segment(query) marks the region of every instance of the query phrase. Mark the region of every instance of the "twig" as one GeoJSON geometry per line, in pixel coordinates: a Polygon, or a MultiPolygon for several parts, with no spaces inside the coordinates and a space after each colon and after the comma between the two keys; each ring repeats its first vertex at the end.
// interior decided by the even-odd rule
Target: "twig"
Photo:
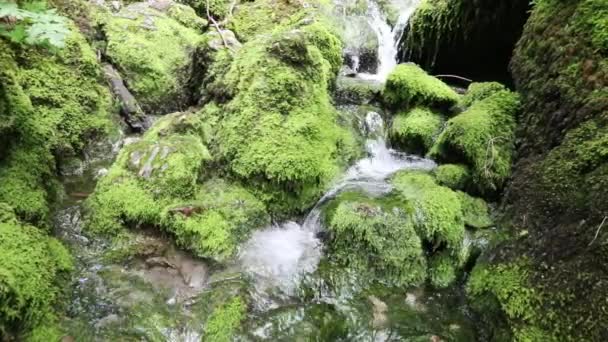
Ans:
{"type": "Polygon", "coordinates": [[[230,7],[227,15],[226,16],[219,24],[223,26],[227,25],[230,19],[232,18],[234,10],[237,4],[237,0],[233,0],[230,5],[230,7]]]}
{"type": "Polygon", "coordinates": [[[443,75],[436,75],[433,77],[442,78],[453,78],[458,79],[472,83],[473,81],[473,80],[463,77],[456,75],[452,75],[447,74],[443,75]]]}
{"type": "Polygon", "coordinates": [[[595,235],[593,239],[589,244],[588,247],[592,245],[594,243],[598,236],[601,229],[608,218],[608,216],[605,216],[602,221],[600,225],[598,227],[596,231],[595,235]]]}
{"type": "Polygon", "coordinates": [[[222,40],[223,44],[229,51],[233,52],[233,51],[229,45],[228,45],[226,40],[219,25],[215,19],[210,15],[209,4],[209,0],[206,0],[206,10],[207,18],[210,20],[220,36],[222,40]]]}

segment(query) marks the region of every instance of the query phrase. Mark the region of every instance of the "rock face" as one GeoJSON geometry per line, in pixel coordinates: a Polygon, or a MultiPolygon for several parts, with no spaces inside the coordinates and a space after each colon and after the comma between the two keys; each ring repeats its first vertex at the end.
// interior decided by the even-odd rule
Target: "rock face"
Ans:
{"type": "Polygon", "coordinates": [[[195,66],[195,56],[203,44],[202,30],[208,23],[197,16],[192,8],[169,1],[152,1],[130,4],[116,13],[105,12],[100,19],[107,42],[105,54],[122,75],[127,87],[133,94],[147,114],[164,114],[185,108],[193,103],[192,92],[196,87],[195,66]]]}
{"type": "Polygon", "coordinates": [[[503,314],[511,328],[492,322],[491,334],[498,336],[506,332],[521,340],[605,340],[608,321],[604,304],[608,289],[605,285],[608,260],[607,234],[605,222],[608,205],[605,188],[608,183],[607,145],[608,91],[608,49],[606,31],[608,4],[600,0],[567,1],[537,1],[515,51],[511,66],[517,89],[521,93],[523,109],[518,130],[517,160],[506,200],[514,231],[518,238],[493,251],[488,260],[474,271],[470,285],[476,304],[488,322],[503,314]],[[499,307],[490,303],[497,298],[499,307]],[[505,282],[513,285],[504,288],[505,282]]]}
{"type": "Polygon", "coordinates": [[[411,17],[402,40],[402,60],[415,62],[435,74],[454,74],[467,77],[479,81],[497,80],[503,82],[511,82],[508,67],[513,49],[522,32],[522,28],[527,19],[530,5],[528,0],[480,0],[473,3],[465,0],[446,1],[440,0],[423,0],[411,17]]]}

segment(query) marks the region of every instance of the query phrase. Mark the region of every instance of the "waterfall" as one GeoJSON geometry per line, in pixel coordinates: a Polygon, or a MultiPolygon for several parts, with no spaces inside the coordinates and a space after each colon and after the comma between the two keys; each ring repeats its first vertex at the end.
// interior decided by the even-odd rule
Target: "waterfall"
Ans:
{"type": "Polygon", "coordinates": [[[408,21],[411,16],[420,2],[420,0],[406,0],[399,4],[395,4],[399,14],[394,26],[391,27],[386,15],[382,12],[378,3],[374,0],[368,0],[368,11],[367,13],[368,23],[376,35],[378,40],[378,47],[377,51],[378,57],[378,68],[376,74],[361,73],[357,75],[362,78],[379,81],[381,82],[385,81],[389,74],[397,64],[397,57],[399,48],[399,44],[408,21]]]}

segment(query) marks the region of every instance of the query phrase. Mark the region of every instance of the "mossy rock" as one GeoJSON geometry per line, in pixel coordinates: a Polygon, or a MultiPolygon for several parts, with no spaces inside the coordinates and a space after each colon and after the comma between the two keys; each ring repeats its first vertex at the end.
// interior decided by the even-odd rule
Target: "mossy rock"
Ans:
{"type": "Polygon", "coordinates": [[[482,199],[473,197],[464,192],[458,191],[457,193],[461,203],[465,225],[470,228],[483,229],[493,226],[493,219],[490,217],[489,208],[486,202],[482,199]]]}
{"type": "Polygon", "coordinates": [[[240,41],[245,42],[251,40],[256,36],[260,34],[268,33],[277,27],[289,23],[291,17],[302,9],[289,2],[285,1],[263,0],[257,0],[242,3],[236,6],[233,17],[228,21],[228,28],[235,32],[240,41]]]}
{"type": "Polygon", "coordinates": [[[205,325],[205,329],[204,338],[209,341],[226,342],[233,341],[233,337],[240,328],[241,324],[245,320],[247,308],[246,305],[240,297],[235,297],[227,303],[215,309],[208,319],[205,325]]]}
{"type": "Polygon", "coordinates": [[[105,53],[110,60],[120,71],[128,87],[147,114],[164,114],[184,108],[192,103],[192,86],[190,82],[194,75],[194,57],[204,42],[200,26],[204,25],[188,8],[174,3],[163,12],[146,3],[136,3],[125,7],[115,14],[107,13],[100,19],[102,23],[107,42],[105,53]]]}
{"type": "Polygon", "coordinates": [[[218,80],[231,96],[228,102],[224,97],[214,99],[217,110],[206,113],[218,116],[209,119],[217,121],[213,150],[220,160],[227,165],[230,171],[268,205],[270,209],[283,215],[303,210],[313,204],[322,193],[325,187],[351,159],[357,143],[350,130],[338,124],[339,115],[331,103],[327,89],[341,66],[341,42],[322,21],[310,21],[279,29],[269,35],[261,35],[247,43],[237,52],[224,77],[218,80]]]}
{"type": "Polygon", "coordinates": [[[399,64],[391,73],[387,79],[383,93],[384,101],[389,105],[396,108],[400,108],[418,105],[448,109],[459,101],[459,96],[455,91],[442,81],[432,76],[428,75],[425,71],[415,64],[411,63],[399,64]]]}
{"type": "Polygon", "coordinates": [[[474,103],[478,101],[482,100],[492,95],[497,92],[507,90],[505,86],[500,83],[496,82],[474,82],[469,85],[466,92],[460,100],[459,105],[465,108],[469,107],[474,103]]]}
{"type": "Polygon", "coordinates": [[[468,186],[470,182],[471,175],[469,169],[466,165],[458,164],[442,164],[437,167],[434,171],[434,175],[436,180],[439,185],[445,186],[454,190],[465,190],[468,186]]]}
{"type": "Polygon", "coordinates": [[[417,231],[422,240],[430,244],[433,250],[444,248],[451,252],[455,258],[462,252],[465,230],[462,209],[457,193],[448,188],[437,185],[431,175],[418,171],[404,171],[396,174],[391,181],[397,193],[410,202],[414,209],[414,223],[417,231]]]}
{"type": "Polygon", "coordinates": [[[421,240],[416,234],[413,223],[405,209],[399,208],[388,209],[371,199],[363,201],[355,201],[343,200],[331,211],[328,220],[328,229],[333,235],[329,248],[329,257],[340,265],[350,269],[366,278],[398,286],[409,286],[421,284],[426,277],[426,260],[423,252],[421,240]]]}
{"type": "Polygon", "coordinates": [[[374,102],[378,99],[382,89],[382,85],[375,81],[349,77],[338,77],[334,93],[334,98],[337,104],[348,104],[365,105],[374,102]]]}
{"type": "Polygon", "coordinates": [[[390,131],[390,140],[391,144],[406,152],[423,155],[431,148],[435,140],[441,131],[445,120],[438,114],[428,109],[421,107],[417,107],[407,112],[401,112],[394,117],[390,131]]]}
{"type": "Polygon", "coordinates": [[[511,166],[514,152],[515,128],[515,117],[519,109],[519,98],[517,94],[509,91],[498,91],[492,95],[475,103],[466,111],[448,120],[446,127],[439,137],[430,152],[430,156],[440,161],[463,163],[471,167],[472,183],[481,194],[491,194],[501,190],[505,182],[511,174],[511,166]]]}
{"type": "MultiPolygon", "coordinates": [[[[43,325],[50,327],[55,319],[54,309],[70,272],[73,268],[72,259],[66,248],[58,241],[47,236],[37,228],[19,223],[15,217],[5,217],[0,224],[0,284],[0,334],[5,337],[18,337],[23,333],[28,333],[32,330],[43,325]]],[[[54,331],[46,331],[45,336],[56,338],[60,337],[55,327],[54,331]]],[[[44,329],[40,328],[37,335],[42,335],[44,329]]]]}

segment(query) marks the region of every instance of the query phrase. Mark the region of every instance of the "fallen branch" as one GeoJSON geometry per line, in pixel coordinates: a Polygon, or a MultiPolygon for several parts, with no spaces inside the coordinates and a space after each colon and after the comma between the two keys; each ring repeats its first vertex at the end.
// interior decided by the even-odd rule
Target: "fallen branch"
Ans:
{"type": "Polygon", "coordinates": [[[237,0],[233,0],[230,5],[228,13],[226,16],[219,24],[223,26],[227,25],[230,19],[232,18],[234,10],[237,4],[237,0]]]}
{"type": "Polygon", "coordinates": [[[598,236],[601,229],[608,218],[608,216],[605,216],[602,221],[600,225],[598,227],[596,231],[595,235],[593,239],[589,244],[588,247],[592,245],[594,243],[598,236]]]}
{"type": "Polygon", "coordinates": [[[473,82],[473,80],[463,77],[456,75],[452,75],[447,74],[443,75],[436,75],[433,77],[442,78],[453,78],[465,81],[471,83],[473,82]]]}
{"type": "Polygon", "coordinates": [[[222,40],[224,46],[231,52],[233,52],[232,48],[228,45],[226,40],[218,23],[210,14],[209,5],[209,0],[206,0],[206,12],[208,20],[211,21],[216,30],[220,36],[222,40]]]}

